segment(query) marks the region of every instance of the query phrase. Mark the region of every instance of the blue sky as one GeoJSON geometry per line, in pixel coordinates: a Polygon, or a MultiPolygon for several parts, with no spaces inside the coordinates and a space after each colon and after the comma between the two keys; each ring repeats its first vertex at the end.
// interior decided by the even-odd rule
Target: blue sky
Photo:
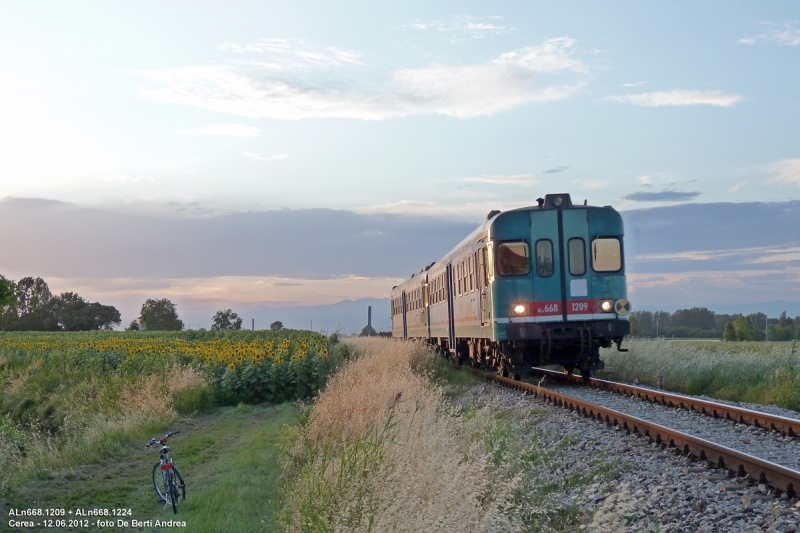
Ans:
{"type": "MultiPolygon", "coordinates": [[[[308,2],[20,3],[0,7],[0,199],[0,217],[13,225],[30,219],[29,228],[0,238],[18,257],[0,257],[0,273],[10,277],[44,275],[57,290],[70,290],[117,305],[131,319],[144,297],[168,295],[199,318],[220,306],[324,305],[347,297],[384,297],[395,280],[417,269],[420,228],[435,234],[436,251],[491,210],[527,205],[546,192],[570,192],[574,198],[639,214],[626,218],[647,229],[647,214],[681,217],[681,204],[707,204],[706,214],[731,211],[724,204],[750,202],[791,210],[800,196],[800,8],[792,3],[696,2],[647,3],[407,2],[393,4],[308,2]],[[275,254],[253,255],[248,245],[277,227],[298,239],[280,246],[302,249],[304,236],[317,231],[316,242],[333,226],[361,233],[346,254],[330,249],[315,268],[273,268],[275,254]],[[66,229],[98,235],[97,246],[116,254],[104,269],[80,260],[104,261],[89,252],[61,261],[72,238],[66,229]],[[408,253],[383,263],[370,260],[376,250],[388,258],[397,243],[408,253]],[[230,239],[202,241],[209,227],[225,229],[230,239]],[[285,227],[284,221],[307,215],[303,234],[285,227]],[[56,238],[41,255],[48,228],[35,223],[45,218],[56,238]],[[166,244],[146,246],[147,230],[166,244]],[[222,246],[231,265],[212,256],[222,246]],[[138,234],[129,247],[124,232],[138,234]],[[193,228],[206,228],[205,233],[190,237],[193,228]],[[339,225],[342,210],[351,218],[339,225]]],[[[748,302],[778,298],[763,291],[751,265],[772,264],[768,279],[781,279],[783,299],[800,302],[800,262],[796,256],[798,225],[764,228],[775,235],[766,249],[754,234],[736,268],[693,255],[659,259],[659,250],[629,254],[633,304],[654,305],[675,295],[675,284],[696,283],[734,270],[745,285],[748,302]],[[692,282],[675,278],[674,270],[697,273],[692,282]]],[[[668,246],[669,253],[722,251],[723,243],[699,239],[692,233],[668,246]]],[[[688,303],[733,303],[724,287],[684,296],[688,303]]],[[[725,224],[730,220],[710,217],[706,224],[725,224]]],[[[648,232],[628,226],[631,236],[648,232]]]]}

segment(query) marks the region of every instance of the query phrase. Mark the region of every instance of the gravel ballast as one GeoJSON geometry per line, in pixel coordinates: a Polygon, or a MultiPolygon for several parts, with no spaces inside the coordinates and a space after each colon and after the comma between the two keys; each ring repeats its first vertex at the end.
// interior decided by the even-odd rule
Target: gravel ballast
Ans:
{"type": "MultiPolygon", "coordinates": [[[[462,398],[462,402],[480,401],[486,408],[517,411],[522,417],[536,409],[537,423],[529,431],[543,431],[553,442],[572,437],[561,452],[564,468],[553,474],[566,476],[592,467],[600,461],[619,463],[622,469],[613,479],[580,486],[560,496],[566,505],[573,505],[586,514],[588,522],[580,527],[582,531],[601,532],[666,531],[679,532],[746,532],[761,531],[791,533],[800,532],[800,501],[783,496],[774,498],[766,486],[747,486],[746,480],[726,477],[723,471],[703,468],[703,464],[692,462],[682,456],[669,453],[619,429],[614,429],[566,409],[553,406],[529,396],[493,384],[483,383],[472,386],[462,398]]],[[[758,430],[762,434],[754,437],[752,431],[741,425],[741,431],[735,430],[746,440],[782,441],[782,437],[758,430]]],[[[710,435],[712,426],[703,426],[706,433],[710,435]]],[[[792,448],[796,454],[797,443],[791,442],[792,448]]],[[[645,402],[623,398],[626,402],[645,402]]]]}

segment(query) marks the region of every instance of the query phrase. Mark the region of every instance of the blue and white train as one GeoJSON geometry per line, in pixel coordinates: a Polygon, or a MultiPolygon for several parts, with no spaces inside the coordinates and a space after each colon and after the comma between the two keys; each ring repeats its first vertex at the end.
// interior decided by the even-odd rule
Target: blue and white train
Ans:
{"type": "Polygon", "coordinates": [[[623,338],[631,332],[628,317],[631,308],[626,291],[622,218],[611,206],[573,205],[569,194],[550,194],[538,200],[538,205],[504,212],[492,211],[481,225],[441,259],[424,268],[400,285],[393,287],[391,295],[392,337],[427,340],[459,363],[469,360],[473,365],[497,368],[502,375],[517,374],[528,366],[558,364],[570,373],[578,369],[587,380],[592,371],[604,367],[599,355],[600,347],[608,348],[615,344],[620,351],[623,338]]]}

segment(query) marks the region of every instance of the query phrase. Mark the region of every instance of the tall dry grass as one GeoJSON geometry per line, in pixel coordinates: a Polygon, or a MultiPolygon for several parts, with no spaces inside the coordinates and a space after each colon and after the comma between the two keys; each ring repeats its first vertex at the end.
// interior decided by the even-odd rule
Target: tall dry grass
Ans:
{"type": "MultiPolygon", "coordinates": [[[[97,459],[97,451],[112,447],[142,433],[159,429],[174,420],[177,415],[174,405],[180,394],[207,387],[206,379],[195,368],[176,366],[166,373],[147,375],[131,382],[115,376],[110,379],[93,379],[87,382],[67,400],[71,408],[58,433],[53,434],[40,427],[35,420],[27,429],[10,423],[9,419],[0,415],[0,495],[15,485],[42,473],[58,470],[70,465],[87,463],[97,459]],[[100,410],[86,408],[94,398],[99,398],[100,410]]],[[[26,379],[30,374],[19,374],[11,383],[26,379]]]]}
{"type": "Polygon", "coordinates": [[[426,348],[418,344],[381,339],[359,339],[348,342],[359,357],[333,378],[311,407],[308,421],[296,433],[288,475],[296,476],[286,500],[281,522],[288,532],[348,531],[522,531],[522,520],[512,511],[514,491],[521,479],[495,467],[490,456],[478,442],[465,439],[459,411],[446,401],[443,390],[411,370],[414,358],[430,356],[426,348]]]}

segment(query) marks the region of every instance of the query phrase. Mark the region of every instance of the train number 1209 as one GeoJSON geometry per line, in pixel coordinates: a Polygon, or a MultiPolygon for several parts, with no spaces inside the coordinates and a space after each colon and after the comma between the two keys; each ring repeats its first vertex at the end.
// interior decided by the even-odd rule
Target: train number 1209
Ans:
{"type": "Polygon", "coordinates": [[[574,311],[587,311],[588,309],[588,303],[586,302],[572,302],[571,305],[571,310],[574,311]]]}

